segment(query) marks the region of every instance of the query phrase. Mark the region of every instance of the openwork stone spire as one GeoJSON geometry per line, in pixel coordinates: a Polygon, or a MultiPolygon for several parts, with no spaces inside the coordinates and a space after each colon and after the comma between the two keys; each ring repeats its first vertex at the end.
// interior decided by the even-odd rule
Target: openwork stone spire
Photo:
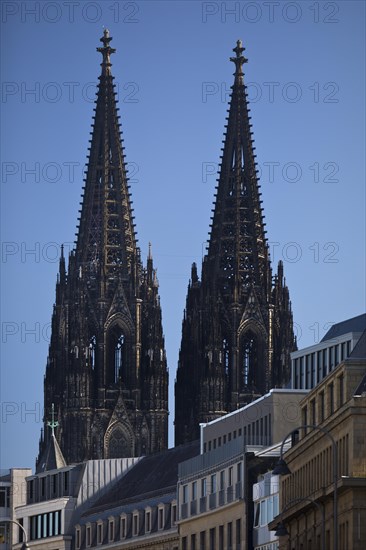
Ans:
{"type": "MultiPolygon", "coordinates": [[[[97,49],[103,56],[97,96],[75,248],[70,254],[67,272],[62,249],[52,324],[52,331],[45,377],[45,410],[49,411],[53,402],[62,422],[54,433],[68,463],[92,459],[136,456],[162,450],[167,447],[168,396],[168,376],[157,278],[150,249],[146,269],[142,263],[136,237],[132,205],[114,86],[110,58],[115,51],[110,45],[109,31],[105,30],[101,41],[103,46],[97,49]]],[[[40,444],[41,457],[52,435],[46,428],[40,444]]]]}
{"type": "Polygon", "coordinates": [[[262,395],[272,387],[285,385],[289,378],[290,354],[294,346],[291,309],[288,292],[283,276],[283,265],[279,265],[277,276],[272,278],[259,183],[257,175],[255,155],[243,69],[247,60],[243,55],[243,44],[239,41],[234,49],[235,57],[229,58],[236,64],[226,132],[216,193],[207,253],[203,261],[201,282],[197,274],[197,267],[193,264],[182,328],[182,338],[176,382],[176,407],[175,424],[176,444],[199,438],[198,423],[212,420],[245,404],[262,395]]]}

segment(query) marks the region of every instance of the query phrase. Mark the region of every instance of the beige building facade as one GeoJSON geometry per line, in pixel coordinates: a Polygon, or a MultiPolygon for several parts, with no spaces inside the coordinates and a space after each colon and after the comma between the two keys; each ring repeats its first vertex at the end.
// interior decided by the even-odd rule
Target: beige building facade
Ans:
{"type": "Polygon", "coordinates": [[[284,523],[289,534],[281,538],[280,550],[298,550],[308,548],[321,548],[323,531],[325,536],[325,549],[332,549],[334,542],[334,484],[336,474],[337,500],[337,525],[338,550],[363,550],[366,546],[366,380],[365,335],[359,342],[349,358],[342,362],[311,391],[301,402],[301,424],[320,427],[300,430],[300,441],[283,455],[292,474],[282,477],[281,484],[280,515],[272,523],[273,528],[280,518],[284,523]],[[322,515],[324,509],[324,523],[322,515]]]}

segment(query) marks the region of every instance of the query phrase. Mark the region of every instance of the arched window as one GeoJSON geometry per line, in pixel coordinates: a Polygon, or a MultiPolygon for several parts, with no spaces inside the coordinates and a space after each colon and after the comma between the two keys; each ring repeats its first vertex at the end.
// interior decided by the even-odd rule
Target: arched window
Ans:
{"type": "Polygon", "coordinates": [[[122,374],[124,357],[124,349],[125,337],[123,333],[119,336],[119,337],[116,344],[115,351],[114,374],[114,381],[116,382],[120,379],[122,378],[122,374]]]}
{"type": "Polygon", "coordinates": [[[114,384],[122,381],[125,385],[127,381],[126,379],[128,373],[127,362],[127,344],[126,346],[127,339],[126,334],[122,327],[118,325],[114,325],[109,331],[107,337],[107,366],[106,364],[107,382],[110,384],[114,384]]]}
{"type": "Polygon", "coordinates": [[[256,376],[258,368],[258,347],[257,338],[255,334],[250,330],[245,333],[243,338],[242,345],[242,352],[241,356],[242,366],[242,385],[243,389],[251,387],[249,388],[253,389],[254,388],[256,376]]]}
{"type": "Polygon", "coordinates": [[[88,353],[89,361],[89,365],[93,370],[95,369],[96,361],[96,352],[97,342],[96,337],[95,335],[90,338],[89,345],[88,353]]]}
{"type": "Polygon", "coordinates": [[[228,375],[229,373],[229,345],[228,341],[225,337],[222,342],[222,361],[224,369],[225,374],[228,375]]]}
{"type": "Polygon", "coordinates": [[[118,426],[113,429],[109,439],[108,452],[108,458],[116,458],[127,457],[132,456],[132,451],[130,438],[126,432],[121,426],[118,426]]]}

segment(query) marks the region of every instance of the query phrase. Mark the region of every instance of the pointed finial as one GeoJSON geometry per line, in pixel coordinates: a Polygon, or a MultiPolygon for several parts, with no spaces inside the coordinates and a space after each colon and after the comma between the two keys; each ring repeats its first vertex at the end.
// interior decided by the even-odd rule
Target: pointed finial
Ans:
{"type": "Polygon", "coordinates": [[[151,242],[149,242],[148,245],[148,260],[152,260],[151,244],[151,242]]]}
{"type": "Polygon", "coordinates": [[[110,47],[109,42],[113,39],[109,35],[109,30],[104,28],[103,37],[99,39],[103,43],[103,47],[96,48],[98,52],[102,53],[103,57],[103,60],[101,64],[102,68],[102,74],[106,74],[110,75],[110,66],[111,68],[110,54],[115,53],[116,49],[110,47]]]}
{"type": "Polygon", "coordinates": [[[52,420],[47,422],[47,426],[51,428],[52,436],[53,438],[54,436],[54,428],[58,426],[58,421],[55,421],[54,416],[55,415],[54,410],[54,403],[52,403],[52,411],[51,416],[52,420]]]}
{"type": "Polygon", "coordinates": [[[243,72],[242,68],[243,64],[248,62],[248,59],[243,56],[242,53],[245,49],[242,45],[242,41],[241,40],[237,40],[237,44],[235,48],[232,50],[236,53],[236,57],[230,57],[230,61],[234,62],[236,67],[235,74],[235,80],[239,80],[241,84],[243,81],[243,72]]]}

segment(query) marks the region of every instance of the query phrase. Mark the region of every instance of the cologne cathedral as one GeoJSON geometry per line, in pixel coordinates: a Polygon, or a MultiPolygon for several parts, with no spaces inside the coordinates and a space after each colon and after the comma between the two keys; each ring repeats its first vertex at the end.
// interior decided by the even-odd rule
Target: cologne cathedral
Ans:
{"type": "Polygon", "coordinates": [[[137,242],[124,151],[120,134],[120,127],[110,57],[116,50],[110,46],[109,32],[105,29],[101,47],[96,49],[102,54],[102,59],[93,125],[75,249],[70,254],[67,265],[62,251],[56,288],[56,297],[52,319],[52,331],[44,383],[44,400],[45,427],[41,438],[37,469],[41,469],[53,445],[54,454],[60,447],[67,464],[92,459],[139,456],[166,449],[168,432],[168,376],[157,279],[150,250],[146,267],[143,267],[137,242]],[[47,422],[53,409],[56,417],[52,419],[52,433],[46,429],[47,422]]]}
{"type": "Polygon", "coordinates": [[[203,260],[200,280],[195,263],[192,267],[182,327],[182,337],[175,388],[175,443],[179,444],[199,438],[199,424],[210,421],[247,404],[265,393],[271,388],[286,386],[290,376],[290,353],[296,348],[289,294],[283,275],[283,265],[280,261],[276,275],[272,274],[257,172],[243,67],[247,60],[243,55],[244,48],[239,40],[231,60],[235,66],[235,71],[213,213],[207,253],[203,260]]]}

